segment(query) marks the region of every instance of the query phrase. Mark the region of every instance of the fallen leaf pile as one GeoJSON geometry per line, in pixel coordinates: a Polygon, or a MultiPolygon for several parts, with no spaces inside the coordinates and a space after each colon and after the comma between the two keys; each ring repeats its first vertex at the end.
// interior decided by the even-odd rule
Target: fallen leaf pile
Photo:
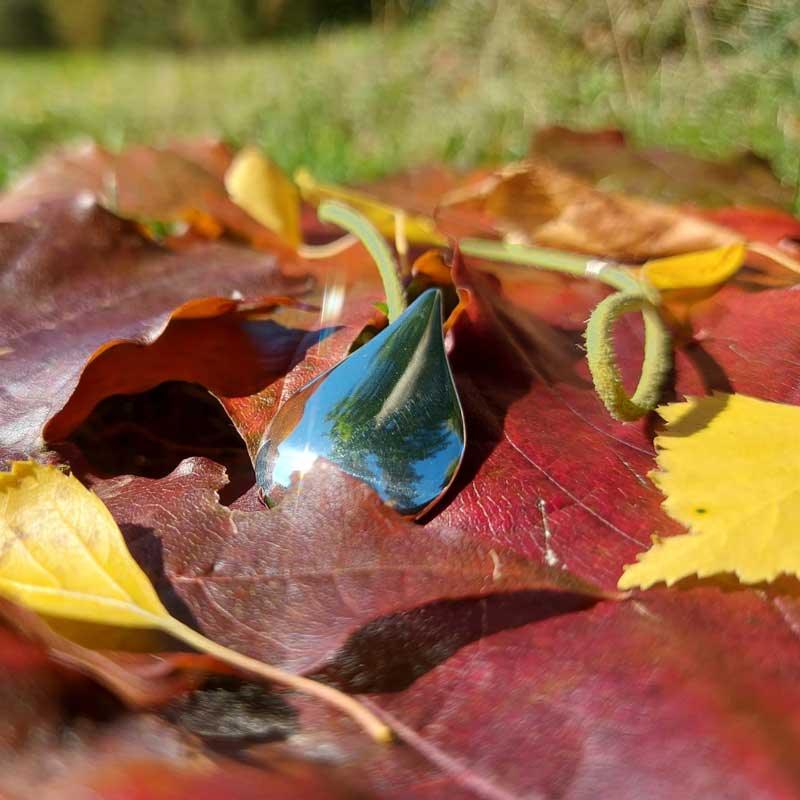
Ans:
{"type": "MultiPolygon", "coordinates": [[[[17,799],[386,798],[399,800],[548,798],[791,797],[800,794],[800,583],[797,433],[800,384],[799,222],[787,212],[791,196],[752,155],[726,165],[630,147],[618,133],[578,134],[560,129],[539,133],[523,162],[463,175],[436,165],[360,187],[326,186],[304,171],[288,177],[263,154],[204,140],[113,153],[94,147],[51,154],[0,197],[0,757],[0,796],[17,799]],[[268,509],[255,487],[252,458],[273,416],[293,394],[387,324],[379,275],[362,245],[316,217],[315,206],[332,198],[362,211],[396,249],[410,293],[441,286],[448,315],[447,348],[468,431],[465,458],[447,495],[417,523],[402,518],[360,481],[322,462],[268,509]],[[628,424],[613,420],[595,392],[583,347],[585,320],[609,290],[591,277],[614,261],[659,299],[675,354],[658,412],[628,424]],[[583,278],[458,253],[458,241],[476,239],[579,253],[589,266],[583,278]],[[351,696],[395,734],[389,745],[371,740],[340,708],[260,679],[249,659],[351,696]]],[[[616,323],[613,345],[624,385],[634,387],[641,369],[643,326],[629,314],[616,323]]]]}

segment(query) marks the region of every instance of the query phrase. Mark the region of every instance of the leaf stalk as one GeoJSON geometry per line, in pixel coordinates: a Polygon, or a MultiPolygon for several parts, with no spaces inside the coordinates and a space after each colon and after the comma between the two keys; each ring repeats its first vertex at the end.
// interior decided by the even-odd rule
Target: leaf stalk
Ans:
{"type": "Polygon", "coordinates": [[[319,205],[317,212],[319,219],[339,226],[359,239],[375,262],[381,277],[386,297],[389,322],[392,322],[400,316],[407,306],[404,287],[400,279],[399,267],[385,240],[375,227],[363,214],[344,204],[336,201],[324,201],[319,205]]]}
{"type": "Polygon", "coordinates": [[[469,238],[458,241],[461,252],[474,257],[538,268],[578,277],[596,279],[617,290],[598,304],[589,317],[585,333],[588,364],[596,392],[611,415],[621,421],[633,421],[652,411],[658,403],[663,386],[672,364],[671,340],[657,307],[660,300],[657,291],[638,280],[627,269],[615,263],[546,248],[469,238]],[[644,320],[644,355],[641,374],[633,396],[628,395],[616,360],[613,333],[614,324],[622,315],[640,310],[644,320]]]}
{"type": "Polygon", "coordinates": [[[290,673],[230,649],[207,638],[197,631],[172,617],[164,619],[159,618],[159,625],[161,629],[193,647],[258,678],[282,685],[294,690],[321,700],[337,708],[355,721],[375,740],[382,743],[390,743],[393,738],[392,730],[373,713],[355,699],[332,687],[304,677],[290,673]]]}

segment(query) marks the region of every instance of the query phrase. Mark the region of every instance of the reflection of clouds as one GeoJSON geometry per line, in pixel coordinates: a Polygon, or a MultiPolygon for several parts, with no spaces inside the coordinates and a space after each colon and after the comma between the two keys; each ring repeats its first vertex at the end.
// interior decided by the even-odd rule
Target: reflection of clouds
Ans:
{"type": "Polygon", "coordinates": [[[429,350],[432,331],[432,326],[428,325],[418,342],[414,352],[403,372],[384,401],[375,418],[375,426],[381,426],[389,416],[394,415],[410,402],[414,392],[419,391],[421,374],[425,368],[429,350]]]}

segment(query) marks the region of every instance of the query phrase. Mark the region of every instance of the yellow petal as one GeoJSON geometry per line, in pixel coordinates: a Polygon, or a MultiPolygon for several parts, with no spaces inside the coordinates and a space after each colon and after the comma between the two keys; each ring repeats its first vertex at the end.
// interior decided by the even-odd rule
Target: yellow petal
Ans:
{"type": "Polygon", "coordinates": [[[646,588],[661,581],[669,585],[685,577],[733,573],[745,584],[772,580],[783,573],[800,576],[800,407],[768,402],[741,395],[719,394],[664,406],[658,410],[667,423],[667,431],[656,439],[658,471],[651,477],[667,497],[663,505],[668,514],[689,528],[688,534],[656,540],[650,550],[638,557],[638,563],[627,567],[619,582],[619,589],[646,588]]]}
{"type": "Polygon", "coordinates": [[[147,628],[160,627],[168,615],[148,579],[130,555],[117,525],[102,501],[73,478],[55,468],[30,462],[15,462],[10,472],[0,473],[0,593],[42,614],[112,625],[147,628]]]}
{"type": "Polygon", "coordinates": [[[650,285],[660,290],[664,290],[709,287],[722,283],[734,275],[742,266],[746,253],[745,243],[736,243],[723,247],[652,260],[645,263],[642,269],[642,276],[650,285]]]}
{"type": "Polygon", "coordinates": [[[423,245],[446,246],[447,240],[438,231],[433,220],[425,216],[405,215],[402,210],[380,202],[366,194],[343,187],[318,183],[306,169],[300,169],[294,174],[294,179],[305,201],[315,206],[326,200],[337,200],[354,208],[366,216],[385,237],[394,239],[396,232],[396,220],[399,213],[405,217],[403,221],[406,239],[413,244],[423,245]]]}
{"type": "Polygon", "coordinates": [[[232,200],[260,223],[277,234],[293,247],[297,247],[301,242],[300,215],[300,197],[296,186],[280,169],[276,164],[262,154],[257,148],[251,147],[239,151],[225,174],[225,186],[232,200]]]}

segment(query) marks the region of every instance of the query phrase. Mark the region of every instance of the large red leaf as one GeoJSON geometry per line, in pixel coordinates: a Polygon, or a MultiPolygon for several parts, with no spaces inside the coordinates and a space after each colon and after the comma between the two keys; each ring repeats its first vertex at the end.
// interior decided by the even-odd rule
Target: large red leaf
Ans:
{"type": "MultiPolygon", "coordinates": [[[[380,710],[419,759],[376,752],[355,740],[346,725],[323,709],[302,702],[303,716],[316,748],[327,744],[364,784],[388,800],[448,798],[494,800],[528,797],[586,800],[602,795],[623,798],[722,797],[734,799],[795,797],[800,790],[800,775],[794,754],[800,740],[800,690],[797,685],[800,642],[772,600],[752,591],[727,593],[707,588],[681,592],[653,592],[626,603],[604,603],[573,614],[542,615],[529,624],[514,625],[514,617],[525,619],[519,606],[490,608],[472,623],[489,634],[464,646],[403,691],[371,696],[370,703],[380,710]],[[494,616],[502,616],[504,628],[493,633],[494,616]]],[[[426,620],[428,643],[465,624],[464,613],[426,620]]],[[[426,640],[412,632],[404,645],[412,651],[426,640]]]]}
{"type": "Polygon", "coordinates": [[[372,490],[329,465],[316,469],[288,494],[276,510],[244,513],[220,507],[216,492],[225,479],[222,469],[205,459],[186,460],[172,475],[160,480],[120,478],[98,483],[95,487],[126,534],[131,550],[158,585],[165,586],[159,575],[162,564],[166,578],[206,635],[231,647],[287,669],[306,672],[326,665],[354,632],[378,618],[442,600],[533,589],[593,597],[597,592],[565,571],[514,558],[503,550],[484,547],[460,530],[427,531],[404,520],[384,505],[372,490]]]}
{"type": "MultiPolygon", "coordinates": [[[[454,345],[451,360],[467,423],[468,439],[466,455],[455,486],[427,527],[458,527],[479,533],[490,545],[510,548],[522,555],[558,563],[575,573],[609,587],[615,586],[622,566],[647,547],[652,533],[666,535],[680,529],[660,511],[661,495],[645,477],[653,465],[653,451],[646,423],[622,424],[611,419],[594,392],[581,349],[582,324],[592,305],[550,308],[551,325],[513,303],[517,295],[510,295],[496,280],[459,266],[453,276],[460,286],[471,290],[472,300],[453,328],[454,345]]],[[[639,371],[640,329],[623,321],[619,340],[622,370],[629,380],[639,371]]],[[[590,297],[571,294],[571,300],[585,303],[590,297]]]]}
{"type": "MultiPolygon", "coordinates": [[[[27,455],[42,445],[43,426],[67,403],[87,362],[121,342],[130,342],[129,348],[153,342],[163,331],[171,317],[192,320],[193,328],[203,328],[202,321],[236,309],[239,296],[253,304],[274,304],[273,296],[307,290],[308,279],[288,279],[280,272],[276,258],[221,244],[209,244],[176,256],[144,240],[134,226],[81,198],[45,206],[20,222],[0,226],[0,256],[4,264],[0,305],[0,334],[4,382],[0,412],[0,444],[4,458],[27,455]]],[[[200,376],[227,361],[213,348],[194,350],[188,346],[172,349],[170,369],[147,375],[116,375],[104,389],[105,393],[130,390],[132,383],[139,390],[175,376],[191,381],[193,372],[200,376]]],[[[242,375],[254,360],[262,370],[271,368],[270,359],[248,346],[248,332],[239,330],[232,333],[239,352],[250,357],[242,375]]],[[[83,402],[84,412],[104,396],[95,394],[83,402]]],[[[219,335],[230,346],[229,330],[224,323],[219,335]]],[[[288,366],[284,353],[277,369],[282,374],[288,366]]],[[[69,430],[70,424],[55,429],[59,437],[69,430]]],[[[204,343],[215,340],[207,331],[204,343]]]]}
{"type": "MultiPolygon", "coordinates": [[[[651,534],[664,536],[683,531],[660,510],[661,496],[646,477],[653,467],[652,418],[632,425],[613,422],[594,393],[580,345],[582,325],[598,296],[568,289],[572,281],[529,281],[535,291],[520,292],[521,279],[508,284],[457,266],[455,280],[472,292],[472,301],[455,325],[452,361],[469,431],[467,453],[455,487],[427,527],[454,526],[478,532],[492,545],[508,547],[528,557],[555,559],[577,574],[608,586],[616,585],[622,566],[648,547],[651,534]]],[[[799,342],[792,332],[800,323],[800,313],[792,288],[752,291],[746,276],[693,308],[689,339],[677,341],[675,385],[665,389],[664,399],[715,390],[736,391],[780,402],[800,403],[799,342]],[[775,336],[775,320],[780,320],[782,334],[775,336]]],[[[633,319],[621,321],[616,339],[620,364],[629,386],[635,383],[641,363],[641,326],[633,319]]]]}

